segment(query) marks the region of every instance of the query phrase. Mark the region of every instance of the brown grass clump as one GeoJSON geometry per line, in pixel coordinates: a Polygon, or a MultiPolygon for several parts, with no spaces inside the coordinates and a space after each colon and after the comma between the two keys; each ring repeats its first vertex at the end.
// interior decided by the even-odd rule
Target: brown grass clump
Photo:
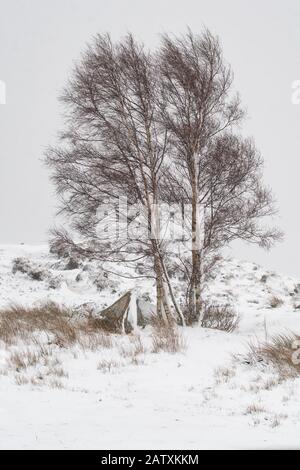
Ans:
{"type": "Polygon", "coordinates": [[[88,350],[95,351],[101,349],[112,349],[115,343],[113,338],[110,334],[106,334],[98,331],[99,330],[93,331],[89,329],[86,330],[84,328],[80,335],[79,343],[83,350],[88,350]]]}
{"type": "Polygon", "coordinates": [[[112,348],[113,344],[112,336],[102,331],[96,323],[89,318],[81,319],[76,318],[70,308],[50,302],[40,306],[27,308],[19,305],[14,305],[4,310],[0,311],[0,339],[7,345],[11,345],[21,340],[28,342],[29,338],[34,343],[36,333],[45,332],[49,337],[49,344],[53,344],[63,348],[67,348],[72,345],[77,344],[84,349],[112,348]]]}
{"type": "Polygon", "coordinates": [[[34,343],[35,348],[33,349],[28,348],[24,349],[19,349],[11,352],[6,362],[8,368],[19,372],[35,366],[40,365],[51,367],[57,367],[61,364],[58,358],[52,356],[52,348],[42,345],[36,341],[34,343]]]}
{"type": "Polygon", "coordinates": [[[19,386],[26,385],[30,383],[30,380],[24,375],[16,374],[15,377],[15,383],[19,386]]]}
{"type": "Polygon", "coordinates": [[[204,328],[216,329],[230,333],[234,332],[238,327],[240,321],[239,317],[230,307],[226,306],[217,306],[211,305],[206,308],[202,321],[201,326],[204,328]]]}
{"type": "Polygon", "coordinates": [[[54,377],[63,378],[68,378],[69,376],[69,374],[61,367],[50,367],[47,372],[47,375],[56,376],[54,377]]]}
{"type": "Polygon", "coordinates": [[[288,418],[288,415],[284,414],[280,413],[282,414],[275,414],[272,418],[272,419],[270,423],[270,427],[273,428],[279,427],[282,423],[282,421],[288,418]]]}
{"type": "Polygon", "coordinates": [[[138,355],[145,354],[147,351],[144,344],[143,343],[141,337],[138,335],[134,335],[136,336],[131,337],[130,341],[133,346],[134,350],[134,355],[138,355]]]}
{"type": "Polygon", "coordinates": [[[300,335],[292,334],[283,334],[275,336],[269,342],[255,344],[251,343],[249,345],[249,350],[245,358],[246,362],[250,364],[255,364],[270,365],[275,368],[281,380],[286,380],[292,378],[300,377],[300,335]]]}
{"type": "Polygon", "coordinates": [[[266,410],[262,405],[258,404],[252,404],[248,406],[245,412],[245,414],[250,415],[250,414],[253,415],[260,414],[266,412],[266,410]]]}
{"type": "Polygon", "coordinates": [[[221,368],[216,369],[214,373],[215,378],[218,385],[223,383],[227,383],[236,375],[236,371],[235,368],[219,367],[221,368]]]}
{"type": "Polygon", "coordinates": [[[110,373],[121,367],[121,364],[118,362],[112,359],[102,359],[98,364],[97,369],[103,372],[104,373],[110,373]]]}
{"type": "Polygon", "coordinates": [[[129,359],[131,364],[136,365],[140,365],[144,364],[144,356],[147,350],[139,335],[133,335],[128,337],[129,339],[129,344],[121,344],[118,348],[120,356],[124,359],[129,359]]]}
{"type": "Polygon", "coordinates": [[[266,380],[261,387],[261,389],[266,390],[268,391],[273,389],[274,388],[279,385],[280,381],[278,378],[271,378],[266,380]]]}
{"type": "Polygon", "coordinates": [[[0,339],[4,341],[7,344],[12,344],[17,339],[23,339],[25,340],[35,332],[40,331],[44,331],[55,334],[62,334],[71,341],[75,340],[74,330],[71,325],[71,313],[70,309],[63,307],[51,302],[38,307],[24,307],[20,305],[13,305],[1,311],[0,312],[0,339]]]}
{"type": "Polygon", "coordinates": [[[165,325],[163,321],[162,321],[155,316],[152,320],[152,352],[154,353],[165,352],[173,354],[180,352],[184,352],[187,346],[186,341],[181,332],[179,328],[175,323],[171,325],[165,325]]]}
{"type": "Polygon", "coordinates": [[[273,308],[277,308],[281,307],[284,303],[283,300],[275,296],[273,296],[270,300],[270,307],[273,308]]]}
{"type": "Polygon", "coordinates": [[[35,367],[37,364],[42,363],[43,357],[44,357],[42,351],[40,350],[33,351],[29,349],[17,351],[12,352],[7,360],[7,366],[11,369],[16,370],[14,371],[19,372],[25,370],[30,367],[35,367]]]}
{"type": "Polygon", "coordinates": [[[49,386],[53,389],[62,389],[64,388],[64,384],[59,380],[57,379],[53,379],[55,380],[50,381],[49,386]]]}

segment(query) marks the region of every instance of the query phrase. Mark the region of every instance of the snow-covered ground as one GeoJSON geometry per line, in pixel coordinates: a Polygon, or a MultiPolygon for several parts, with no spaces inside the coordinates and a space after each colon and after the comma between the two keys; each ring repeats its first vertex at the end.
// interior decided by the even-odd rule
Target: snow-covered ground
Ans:
{"type": "MultiPolygon", "coordinates": [[[[43,449],[131,449],[294,448],[299,447],[300,423],[300,378],[277,382],[272,369],[250,365],[238,359],[247,349],[247,343],[287,331],[300,332],[300,283],[293,279],[270,272],[252,263],[225,259],[206,293],[206,299],[215,304],[231,304],[242,318],[238,330],[231,334],[197,327],[180,329],[186,344],[186,349],[175,354],[152,353],[151,326],[127,336],[113,336],[110,344],[94,349],[77,345],[67,348],[51,345],[50,361],[47,365],[37,362],[21,372],[10,366],[11,355],[18,351],[22,356],[28,354],[28,345],[21,342],[9,346],[0,340],[0,448],[43,449]],[[274,298],[279,299],[278,306],[271,308],[274,298]]],[[[103,281],[102,290],[93,283],[95,273],[85,268],[68,270],[44,247],[14,246],[0,246],[0,309],[14,303],[31,306],[48,300],[76,307],[87,302],[92,302],[102,307],[111,303],[130,287],[133,281],[111,279],[103,281]],[[46,271],[40,280],[32,280],[25,273],[11,271],[15,257],[25,257],[37,266],[42,266],[46,271]]],[[[143,284],[144,294],[151,293],[153,288],[152,281],[143,284]]]]}

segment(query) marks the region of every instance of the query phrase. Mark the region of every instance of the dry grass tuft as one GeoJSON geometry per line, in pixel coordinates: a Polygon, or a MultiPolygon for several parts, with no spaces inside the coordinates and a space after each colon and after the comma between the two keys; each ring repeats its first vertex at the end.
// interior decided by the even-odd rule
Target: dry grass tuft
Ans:
{"type": "Polygon", "coordinates": [[[51,380],[49,384],[50,388],[57,389],[62,389],[64,388],[64,384],[59,380],[57,379],[51,380]]]}
{"type": "Polygon", "coordinates": [[[248,415],[253,415],[260,414],[266,412],[266,410],[262,405],[258,404],[250,404],[246,409],[245,414],[248,415]]]}
{"type": "Polygon", "coordinates": [[[73,315],[73,311],[69,308],[51,302],[40,306],[27,308],[19,305],[14,305],[4,310],[0,311],[0,339],[8,346],[18,342],[19,340],[35,342],[35,333],[44,332],[49,336],[49,342],[62,348],[68,348],[76,343],[84,349],[88,349],[95,350],[101,348],[113,348],[113,343],[112,336],[101,331],[97,325],[88,318],[80,319],[73,315]]]}
{"type": "Polygon", "coordinates": [[[277,416],[275,416],[272,420],[270,426],[272,428],[276,428],[280,426],[281,422],[280,418],[277,416]]]}
{"type": "Polygon", "coordinates": [[[34,376],[30,378],[30,381],[31,385],[35,386],[39,386],[39,385],[43,384],[44,378],[40,373],[38,376],[34,376]]]}
{"type": "Polygon", "coordinates": [[[20,372],[22,370],[26,370],[27,366],[27,364],[25,360],[24,359],[22,354],[17,352],[13,352],[7,360],[7,366],[12,369],[16,371],[16,372],[20,372]]]}
{"type": "Polygon", "coordinates": [[[271,428],[275,428],[279,427],[282,423],[282,421],[288,418],[288,415],[284,414],[280,413],[282,414],[275,414],[272,418],[270,424],[270,426],[271,428]]]}
{"type": "Polygon", "coordinates": [[[141,337],[138,334],[133,336],[129,336],[129,344],[123,344],[119,345],[118,350],[121,357],[125,359],[129,359],[131,364],[138,366],[144,364],[145,360],[144,361],[144,356],[147,351],[145,346],[142,341],[141,337]]]}
{"type": "Polygon", "coordinates": [[[114,347],[115,343],[113,336],[107,333],[100,332],[97,330],[92,330],[88,327],[82,329],[81,334],[79,341],[80,346],[85,350],[89,350],[94,351],[101,349],[111,349],[114,347]]]}
{"type": "Polygon", "coordinates": [[[240,321],[239,317],[230,307],[226,306],[212,306],[207,307],[204,314],[201,325],[204,328],[215,329],[223,331],[230,333],[234,332],[238,327],[240,321]]]}
{"type": "Polygon", "coordinates": [[[98,364],[97,369],[103,372],[104,373],[110,373],[116,370],[121,367],[121,364],[118,362],[112,359],[102,359],[98,364]]]}
{"type": "Polygon", "coordinates": [[[12,352],[7,360],[7,366],[17,372],[24,370],[28,369],[27,368],[36,366],[40,361],[41,355],[38,351],[32,351],[28,349],[27,350],[23,350],[17,351],[12,352]]]}
{"type": "Polygon", "coordinates": [[[263,366],[270,365],[275,368],[278,374],[279,382],[293,378],[299,377],[300,373],[300,362],[299,358],[300,342],[300,336],[293,334],[282,334],[272,338],[269,342],[256,344],[250,343],[249,346],[249,350],[247,354],[244,358],[246,363],[253,365],[256,364],[262,364],[263,366]]]}
{"type": "Polygon", "coordinates": [[[69,374],[61,367],[50,367],[47,372],[47,375],[51,375],[60,378],[68,378],[69,376],[69,374]]]}
{"type": "Polygon", "coordinates": [[[17,372],[28,369],[30,367],[35,367],[36,365],[40,365],[53,367],[57,366],[61,364],[60,360],[56,357],[52,356],[53,352],[50,346],[41,345],[36,339],[33,343],[34,349],[30,349],[30,348],[14,350],[10,353],[10,355],[6,361],[7,367],[16,371],[17,372]]]}
{"type": "Polygon", "coordinates": [[[131,364],[135,366],[140,366],[146,363],[145,362],[145,361],[143,357],[135,355],[134,354],[131,358],[131,364]]]}
{"type": "Polygon", "coordinates": [[[132,337],[131,336],[130,340],[134,348],[134,356],[144,354],[148,351],[147,350],[144,345],[140,336],[138,335],[136,335],[132,337]]]}
{"type": "Polygon", "coordinates": [[[267,380],[262,384],[261,389],[269,391],[270,390],[271,390],[280,384],[280,379],[278,378],[271,378],[267,380]]]}
{"type": "Polygon", "coordinates": [[[215,379],[216,377],[216,382],[217,384],[228,383],[236,374],[236,370],[233,368],[230,369],[225,367],[221,367],[217,369],[216,369],[214,373],[215,379]]]}
{"type": "Polygon", "coordinates": [[[273,308],[277,308],[281,307],[284,303],[285,302],[281,299],[275,296],[271,297],[271,298],[269,302],[270,307],[273,308]]]}
{"type": "Polygon", "coordinates": [[[167,326],[161,321],[156,318],[152,322],[152,352],[154,353],[165,352],[173,354],[185,351],[187,346],[186,341],[181,332],[179,328],[175,323],[172,325],[167,326]]]}
{"type": "Polygon", "coordinates": [[[71,341],[74,340],[74,332],[71,326],[71,310],[67,308],[51,302],[38,307],[31,307],[29,308],[18,305],[13,305],[6,309],[0,311],[0,339],[7,344],[12,344],[17,339],[23,339],[25,340],[35,332],[40,331],[44,331],[55,334],[62,334],[71,341]]]}
{"type": "Polygon", "coordinates": [[[20,386],[29,384],[30,382],[30,380],[24,375],[16,374],[15,377],[15,383],[20,386]]]}

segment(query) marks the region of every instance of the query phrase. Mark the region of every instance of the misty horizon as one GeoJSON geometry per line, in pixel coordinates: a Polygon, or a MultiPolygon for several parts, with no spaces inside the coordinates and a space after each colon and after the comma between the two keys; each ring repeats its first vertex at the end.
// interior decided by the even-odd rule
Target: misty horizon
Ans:
{"type": "Polygon", "coordinates": [[[278,215],[276,222],[285,233],[285,240],[269,252],[238,242],[230,252],[234,256],[259,262],[267,267],[300,277],[297,257],[299,228],[297,217],[297,204],[299,197],[298,177],[300,166],[298,154],[300,147],[298,128],[300,120],[300,107],[293,97],[296,82],[300,76],[300,60],[298,54],[300,5],[295,1],[290,1],[283,6],[281,2],[253,2],[242,5],[236,1],[222,2],[190,1],[185,5],[173,1],[171,11],[159,1],[144,6],[134,1],[129,5],[116,1],[107,3],[91,0],[86,2],[74,1],[41,3],[34,0],[24,3],[1,0],[0,7],[5,13],[0,20],[0,80],[6,84],[6,104],[0,105],[1,172],[0,177],[1,198],[0,213],[1,221],[0,244],[39,244],[48,242],[49,230],[60,221],[55,216],[58,205],[54,188],[49,179],[49,173],[42,162],[45,149],[56,142],[56,137],[61,128],[62,107],[57,100],[74,66],[94,34],[110,32],[116,40],[131,30],[150,49],[155,48],[161,33],[174,31],[184,33],[188,25],[195,34],[206,27],[221,38],[225,59],[231,64],[235,76],[234,87],[241,95],[243,105],[247,108],[248,116],[243,126],[243,134],[253,136],[265,161],[264,179],[273,191],[278,203],[278,215]]]}

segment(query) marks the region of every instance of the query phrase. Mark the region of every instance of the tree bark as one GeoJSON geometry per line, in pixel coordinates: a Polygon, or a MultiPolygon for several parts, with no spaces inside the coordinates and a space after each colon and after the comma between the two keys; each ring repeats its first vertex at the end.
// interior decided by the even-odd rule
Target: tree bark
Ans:
{"type": "Polygon", "coordinates": [[[192,248],[191,246],[192,254],[192,267],[191,282],[190,301],[189,310],[190,308],[189,317],[190,323],[198,322],[202,314],[203,305],[201,291],[201,251],[201,241],[204,234],[200,232],[205,228],[200,226],[200,221],[198,194],[198,168],[197,159],[195,156],[193,159],[192,184],[192,248]]]}

